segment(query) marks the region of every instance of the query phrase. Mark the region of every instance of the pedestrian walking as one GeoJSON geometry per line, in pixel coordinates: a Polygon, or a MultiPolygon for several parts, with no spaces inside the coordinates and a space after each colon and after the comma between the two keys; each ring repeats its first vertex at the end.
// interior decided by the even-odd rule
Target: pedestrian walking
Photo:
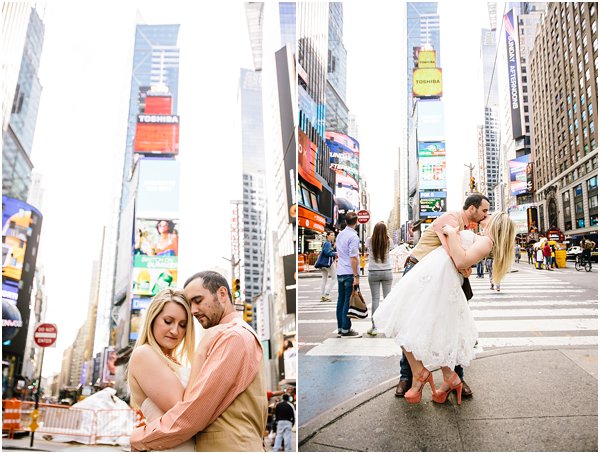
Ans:
{"type": "Polygon", "coordinates": [[[521,249],[519,244],[517,242],[515,245],[515,259],[516,263],[518,263],[520,262],[521,254],[521,249]]]}
{"type": "Polygon", "coordinates": [[[326,262],[319,267],[322,273],[321,288],[321,302],[331,301],[330,296],[330,292],[333,285],[337,278],[337,269],[335,259],[336,255],[334,242],[335,238],[335,233],[329,230],[326,235],[326,239],[323,244],[321,253],[322,257],[326,262]]]}
{"type": "Polygon", "coordinates": [[[547,270],[551,270],[552,259],[551,254],[552,256],[551,249],[548,242],[545,242],[545,243],[542,249],[542,253],[544,258],[545,265],[545,269],[547,270]]]}
{"type": "Polygon", "coordinates": [[[540,270],[544,269],[542,267],[542,266],[544,259],[544,257],[542,249],[538,247],[535,253],[536,255],[537,268],[540,270]]]}
{"type": "Polygon", "coordinates": [[[494,282],[493,277],[494,260],[493,253],[491,250],[490,252],[486,258],[486,267],[489,274],[490,289],[492,290],[496,289],[496,291],[500,292],[500,281],[496,281],[496,283],[494,282]]]}
{"type": "Polygon", "coordinates": [[[475,235],[472,231],[444,224],[441,231],[444,236],[444,247],[438,247],[415,265],[414,270],[402,278],[380,305],[374,316],[375,322],[386,335],[400,345],[412,371],[412,387],[403,394],[408,403],[420,403],[424,385],[428,382],[432,390],[432,401],[443,404],[453,389],[457,391],[457,403],[461,404],[464,384],[453,368],[458,364],[469,365],[477,353],[473,347],[477,341],[478,332],[465,295],[461,289],[463,281],[455,266],[461,269],[469,268],[493,251],[496,262],[493,281],[498,283],[511,268],[515,234],[515,225],[506,213],[498,212],[491,217],[482,235],[475,235]],[[430,369],[441,367],[444,381],[440,387],[436,389],[430,369]]]}
{"type": "Polygon", "coordinates": [[[364,275],[365,268],[366,262],[366,258],[364,253],[360,254],[360,267],[361,275],[365,276],[364,275]]]}
{"type": "MultiPolygon", "coordinates": [[[[412,249],[411,254],[406,261],[403,276],[407,274],[413,267],[435,250],[443,245],[442,240],[446,242],[442,229],[445,224],[457,227],[461,230],[465,229],[468,224],[473,223],[480,224],[486,220],[490,205],[488,198],[480,194],[474,194],[466,198],[462,211],[458,212],[447,212],[433,221],[430,228],[424,231],[416,246],[412,249]]],[[[403,353],[400,360],[400,377],[395,393],[395,397],[404,397],[406,391],[411,389],[413,376],[409,363],[403,353]]],[[[472,397],[472,391],[465,381],[462,367],[459,362],[454,369],[463,382],[462,397],[472,397]]],[[[469,267],[457,270],[463,275],[463,293],[471,289],[468,279],[472,270],[469,267]]],[[[390,298],[390,294],[384,301],[390,298]]]]}
{"type": "Polygon", "coordinates": [[[355,228],[358,218],[356,212],[348,212],[345,217],[346,223],[346,228],[338,235],[337,240],[338,268],[337,266],[338,297],[336,311],[338,337],[361,337],[361,334],[352,329],[351,319],[347,315],[349,308],[350,297],[354,288],[359,285],[359,239],[358,234],[355,228]]]}
{"type": "Polygon", "coordinates": [[[554,268],[558,268],[558,266],[556,258],[556,247],[553,245],[551,245],[551,267],[554,268]]]}
{"type": "MultiPolygon", "coordinates": [[[[373,232],[373,236],[368,238],[366,242],[369,260],[368,265],[369,272],[368,278],[372,299],[372,314],[378,309],[381,291],[384,299],[388,295],[391,289],[393,281],[393,274],[391,269],[390,256],[389,252],[390,248],[390,242],[386,226],[384,222],[378,222],[375,226],[373,232]]],[[[377,329],[371,316],[372,326],[366,333],[372,336],[377,336],[377,329]]]]}
{"type": "Polygon", "coordinates": [[[278,452],[281,448],[283,443],[284,451],[289,452],[294,451],[292,444],[292,428],[295,422],[295,410],[293,406],[290,402],[291,397],[288,393],[282,395],[282,401],[277,404],[275,408],[274,413],[276,424],[276,435],[272,450],[274,452],[278,452]]]}
{"type": "Polygon", "coordinates": [[[484,260],[480,260],[477,264],[476,271],[477,269],[477,278],[483,278],[484,276],[484,260]]]}
{"type": "Polygon", "coordinates": [[[533,252],[533,248],[530,246],[532,245],[528,245],[526,249],[528,260],[528,264],[534,264],[535,260],[534,259],[533,252]]]}

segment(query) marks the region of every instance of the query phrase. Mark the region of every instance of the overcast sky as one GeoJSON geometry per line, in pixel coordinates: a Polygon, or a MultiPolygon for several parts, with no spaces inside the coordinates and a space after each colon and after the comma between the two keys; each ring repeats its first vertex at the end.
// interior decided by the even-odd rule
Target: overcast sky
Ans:
{"type": "Polygon", "coordinates": [[[245,21],[241,2],[210,2],[210,13],[193,2],[140,2],[139,13],[135,1],[87,3],[84,9],[81,2],[49,2],[46,9],[44,45],[39,75],[43,88],[32,155],[35,171],[43,175],[44,199],[40,208],[44,216],[38,264],[44,266],[48,307],[45,321],[58,324],[58,347],[47,351],[44,362],[44,375],[60,371],[63,350],[74,342],[77,331],[86,318],[89,299],[92,262],[99,258],[102,226],[113,224],[112,207],[119,196],[126,134],[136,20],[142,18],[148,23],[181,23],[179,43],[180,51],[179,112],[181,118],[180,149],[181,174],[179,275],[181,281],[196,271],[216,266],[229,270],[229,264],[220,257],[230,255],[230,199],[241,199],[241,151],[239,137],[240,114],[237,105],[239,68],[250,64],[245,21]]]}

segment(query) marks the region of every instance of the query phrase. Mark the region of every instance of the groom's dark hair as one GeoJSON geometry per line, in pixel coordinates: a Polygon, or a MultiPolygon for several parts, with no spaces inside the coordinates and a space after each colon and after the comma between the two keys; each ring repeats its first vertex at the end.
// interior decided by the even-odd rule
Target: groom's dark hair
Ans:
{"type": "Polygon", "coordinates": [[[490,203],[490,200],[485,196],[481,194],[472,194],[466,198],[463,208],[466,212],[470,206],[474,206],[475,208],[479,208],[483,200],[489,201],[487,202],[490,203]]]}
{"type": "Polygon", "coordinates": [[[218,272],[210,271],[203,271],[195,274],[188,278],[183,286],[185,290],[185,288],[189,283],[198,278],[202,278],[202,285],[211,292],[211,294],[215,295],[220,287],[225,287],[227,291],[230,301],[233,302],[231,291],[228,283],[225,277],[218,272]]]}

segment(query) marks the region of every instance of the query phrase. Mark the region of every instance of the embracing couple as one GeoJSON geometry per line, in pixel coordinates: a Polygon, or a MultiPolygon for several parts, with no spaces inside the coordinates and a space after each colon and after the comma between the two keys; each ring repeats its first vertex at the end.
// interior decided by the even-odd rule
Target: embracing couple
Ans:
{"type": "Polygon", "coordinates": [[[498,284],[511,267],[515,234],[515,226],[506,212],[498,212],[488,218],[489,201],[484,195],[474,194],[466,198],[462,212],[448,212],[436,219],[422,235],[406,264],[404,275],[379,306],[373,315],[375,325],[402,348],[401,375],[396,394],[411,403],[420,403],[424,385],[429,382],[432,392],[432,401],[443,404],[452,390],[456,391],[458,404],[472,393],[464,382],[462,366],[468,366],[475,355],[478,332],[467,302],[472,296],[467,280],[473,266],[492,253],[495,261],[491,280],[498,284]],[[444,382],[436,389],[431,370],[441,368],[444,382]],[[468,229],[469,224],[479,224],[482,229],[479,235],[468,229]]]}
{"type": "Polygon", "coordinates": [[[231,292],[226,279],[220,273],[205,271],[192,276],[185,282],[183,290],[164,289],[155,296],[148,308],[143,326],[129,362],[128,375],[132,407],[141,411],[146,419],[146,425],[133,430],[130,440],[132,451],[200,451],[204,452],[227,451],[264,451],[263,434],[266,425],[268,409],[262,347],[256,334],[250,326],[241,319],[232,302],[231,292]],[[198,346],[194,350],[194,329],[192,316],[196,318],[205,330],[198,346]]]}

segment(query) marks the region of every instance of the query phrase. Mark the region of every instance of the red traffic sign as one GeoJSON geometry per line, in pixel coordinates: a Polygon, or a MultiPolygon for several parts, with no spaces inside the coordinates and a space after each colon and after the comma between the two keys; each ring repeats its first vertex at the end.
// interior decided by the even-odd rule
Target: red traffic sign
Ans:
{"type": "Polygon", "coordinates": [[[358,218],[358,222],[362,224],[366,224],[370,219],[370,213],[366,210],[359,210],[357,214],[358,218]]]}
{"type": "Polygon", "coordinates": [[[41,323],[35,328],[34,335],[34,341],[38,346],[43,347],[49,347],[55,344],[57,337],[57,328],[56,324],[46,323],[41,323]]]}

